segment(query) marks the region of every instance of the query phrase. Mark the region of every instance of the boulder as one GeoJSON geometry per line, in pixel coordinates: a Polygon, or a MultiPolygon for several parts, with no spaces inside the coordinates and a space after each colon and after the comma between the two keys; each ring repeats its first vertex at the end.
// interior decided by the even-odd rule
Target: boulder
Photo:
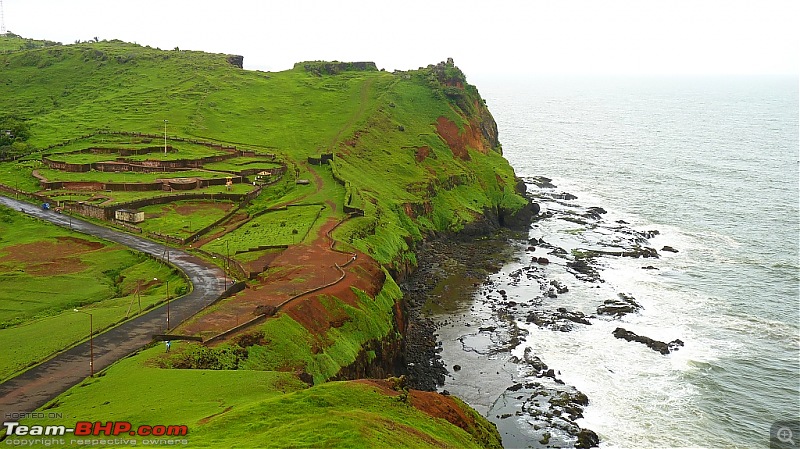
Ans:
{"type": "Polygon", "coordinates": [[[603,302],[605,303],[597,308],[597,313],[601,315],[613,315],[616,317],[620,317],[629,313],[637,312],[641,309],[641,305],[637,303],[633,297],[620,292],[618,295],[619,299],[607,300],[603,302]]]}
{"type": "Polygon", "coordinates": [[[662,342],[645,336],[641,336],[634,333],[623,328],[616,328],[613,332],[613,334],[616,338],[643,343],[650,348],[665,355],[682,347],[685,344],[679,338],[668,343],[662,342]]]}
{"type": "Polygon", "coordinates": [[[598,447],[599,443],[599,438],[597,434],[591,430],[587,429],[581,429],[577,436],[577,441],[574,447],[580,449],[586,449],[594,447],[598,447]]]}

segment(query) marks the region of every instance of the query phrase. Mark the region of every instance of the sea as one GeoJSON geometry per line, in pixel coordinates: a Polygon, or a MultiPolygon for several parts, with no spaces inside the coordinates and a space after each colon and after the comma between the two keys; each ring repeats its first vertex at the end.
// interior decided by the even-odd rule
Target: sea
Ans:
{"type": "MultiPolygon", "coordinates": [[[[800,420],[800,216],[798,130],[798,77],[758,76],[583,77],[484,77],[469,80],[477,85],[497,122],[504,155],[534,194],[541,195],[542,212],[591,207],[603,208],[602,220],[584,224],[556,219],[542,220],[532,227],[529,235],[571,251],[624,242],[623,230],[659,231],[645,242],[659,251],[660,258],[599,257],[600,282],[590,283],[578,279],[553,262],[548,275],[570,286],[569,293],[558,295],[558,305],[592,314],[603,300],[622,293],[636,298],[642,310],[619,318],[592,318],[592,325],[580,325],[566,333],[521,322],[527,333],[511,353],[520,356],[526,347],[557,372],[560,379],[589,396],[589,403],[577,423],[598,433],[603,448],[688,447],[729,448],[770,448],[770,432],[776,424],[800,420]],[[665,356],[638,343],[615,339],[611,332],[618,326],[663,342],[680,339],[685,346],[665,356]],[[555,188],[541,189],[534,184],[537,177],[548,177],[555,188]],[[667,245],[678,252],[661,251],[667,245]]],[[[507,293],[521,303],[540,294],[539,285],[521,283],[507,293]]],[[[529,262],[522,244],[517,259],[494,277],[498,282],[529,262]]],[[[445,386],[458,394],[458,376],[450,376],[445,386]]],[[[794,427],[792,441],[800,445],[800,435],[794,427]]]]}

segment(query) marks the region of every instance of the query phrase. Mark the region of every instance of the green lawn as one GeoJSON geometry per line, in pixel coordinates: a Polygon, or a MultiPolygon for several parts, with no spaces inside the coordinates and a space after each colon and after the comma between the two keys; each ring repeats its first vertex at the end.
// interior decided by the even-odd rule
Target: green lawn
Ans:
{"type": "MultiPolygon", "coordinates": [[[[224,185],[204,187],[204,188],[176,192],[156,191],[135,192],[133,191],[114,191],[96,192],[99,194],[111,197],[112,201],[108,204],[113,205],[148,198],[152,198],[185,194],[189,195],[194,194],[205,194],[211,196],[211,201],[220,201],[214,199],[213,195],[222,193],[241,194],[246,194],[253,190],[254,186],[244,183],[238,183],[232,185],[230,190],[224,185]]],[[[67,192],[62,190],[54,191],[55,192],[67,192]]]]}
{"type": "MultiPolygon", "coordinates": [[[[154,367],[163,352],[163,347],[159,344],[132,357],[121,360],[105,371],[103,375],[72,388],[58,398],[57,404],[48,406],[48,412],[61,413],[62,419],[48,419],[46,425],[74,425],[76,421],[129,421],[134,425],[185,425],[189,429],[185,439],[191,448],[245,448],[258,447],[281,448],[293,447],[402,448],[434,447],[451,448],[473,448],[480,447],[467,432],[442,419],[434,419],[406,403],[381,393],[373,386],[350,382],[333,382],[308,388],[291,373],[241,370],[231,371],[161,369],[154,367]]],[[[174,343],[173,351],[180,349],[182,343],[174,343]]],[[[126,437],[136,439],[142,444],[142,437],[126,437]]],[[[22,425],[34,423],[23,419],[22,425]]]]}
{"type": "Polygon", "coordinates": [[[322,208],[318,205],[310,205],[308,206],[295,206],[282,210],[271,211],[252,219],[246,224],[218,239],[203,246],[204,250],[221,254],[229,253],[232,257],[236,252],[244,252],[253,250],[260,246],[266,246],[289,245],[301,243],[306,234],[310,230],[322,208]]]}
{"type": "Polygon", "coordinates": [[[234,208],[234,204],[228,201],[194,200],[178,201],[166,204],[142,207],[138,209],[145,213],[145,221],[138,224],[143,230],[182,238],[188,236],[220,219],[234,208]]]}
{"type": "Polygon", "coordinates": [[[223,178],[230,175],[223,173],[198,170],[151,172],[151,173],[117,172],[105,172],[92,170],[87,172],[69,172],[47,168],[40,168],[38,173],[50,181],[86,181],[124,183],[142,183],[153,182],[158,179],[179,178],[200,178],[204,179],[223,178]]]}
{"type": "MultiPolygon", "coordinates": [[[[73,313],[73,307],[93,313],[95,330],[104,329],[125,318],[140,281],[144,287],[140,291],[142,309],[148,308],[166,299],[165,283],[168,279],[172,297],[189,289],[185,279],[165,265],[141,254],[133,252],[117,244],[105,242],[27,217],[0,206],[0,345],[7,353],[0,361],[0,380],[89,336],[85,315],[73,313]],[[47,253],[34,255],[36,248],[47,253]]],[[[139,313],[138,300],[131,309],[131,316],[139,313]]]]}
{"type": "Polygon", "coordinates": [[[32,175],[32,170],[40,169],[44,166],[38,161],[26,161],[24,162],[0,162],[0,182],[10,187],[27,192],[36,192],[40,190],[40,181],[32,175]]]}
{"type": "Polygon", "coordinates": [[[245,169],[262,168],[266,169],[280,167],[280,163],[274,161],[263,157],[238,157],[219,162],[215,162],[204,164],[203,168],[210,170],[231,171],[238,172],[245,169]]]}

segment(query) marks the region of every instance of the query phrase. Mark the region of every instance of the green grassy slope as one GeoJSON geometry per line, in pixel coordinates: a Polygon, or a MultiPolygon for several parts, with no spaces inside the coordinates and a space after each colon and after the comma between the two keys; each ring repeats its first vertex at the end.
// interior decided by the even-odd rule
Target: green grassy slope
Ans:
{"type": "MultiPolygon", "coordinates": [[[[62,419],[48,420],[48,425],[73,425],[77,421],[96,421],[123,420],[132,422],[136,426],[144,424],[186,425],[190,430],[185,438],[192,448],[311,447],[383,448],[410,447],[472,448],[479,447],[467,432],[441,419],[434,419],[403,402],[377,392],[370,386],[349,382],[331,382],[311,389],[288,373],[255,371],[169,370],[154,368],[153,364],[163,352],[162,346],[158,345],[119,362],[107,370],[105,376],[88,380],[66,392],[48,410],[62,414],[62,419]]],[[[124,435],[129,439],[146,439],[124,435]]]]}
{"type": "MultiPolygon", "coordinates": [[[[227,434],[231,424],[244,431],[258,429],[259,442],[305,447],[319,445],[320,426],[332,429],[323,446],[353,447],[420,446],[467,447],[475,442],[457,427],[426,418],[404,405],[398,409],[390,399],[351,384],[324,383],[365,352],[366,343],[397,339],[394,315],[402,295],[388,272],[414,263],[413,243],[433,231],[457,231],[487,213],[510,214],[521,209],[527,201],[514,192],[515,177],[492,135],[480,137],[489,114],[476,90],[451,63],[410,72],[389,73],[375,70],[346,70],[334,75],[305,70],[302,64],[280,73],[245,71],[230,64],[224,55],[173,50],[165,51],[117,41],[19,48],[19,39],[0,36],[0,91],[0,112],[26,123],[31,137],[4,150],[5,154],[26,155],[21,162],[0,162],[0,183],[32,192],[39,190],[32,169],[54,179],[145,180],[156,175],[58,172],[41,168],[40,156],[81,149],[85,142],[105,139],[108,134],[84,138],[101,130],[162,134],[166,119],[168,135],[232,144],[275,155],[290,168],[286,177],[263,191],[246,209],[250,215],[291,201],[322,202],[364,210],[364,216],[349,220],[336,230],[334,237],[372,256],[387,269],[387,281],[375,299],[359,293],[355,308],[332,297],[326,306],[342,310],[350,319],[346,325],[316,336],[282,313],[260,326],[272,344],[251,346],[238,371],[208,371],[144,368],[149,384],[160,378],[165,385],[202,383],[199,376],[209,375],[225,397],[227,384],[249,385],[262,377],[294,385],[294,377],[279,371],[306,371],[319,386],[278,397],[274,383],[264,397],[257,391],[218,403],[236,409],[225,417],[196,421],[219,412],[218,406],[194,409],[197,395],[177,395],[179,390],[158,393],[176,395],[174,401],[200,429],[192,445],[221,446],[249,445],[227,434]],[[438,132],[437,120],[452,123],[468,145],[456,152],[438,132]],[[307,158],[329,152],[335,154],[330,166],[308,170],[307,158]],[[47,147],[77,138],[82,139],[54,150],[47,147]],[[296,177],[311,179],[311,185],[295,186],[296,177]]],[[[126,376],[140,376],[140,366],[117,364],[135,368],[128,374],[116,366],[88,389],[75,388],[58,400],[63,411],[73,410],[80,419],[95,419],[76,412],[92,406],[97,419],[112,419],[96,406],[100,393],[89,394],[95,386],[113,385],[117,396],[136,394],[126,376]]],[[[257,241],[228,236],[246,249],[267,243],[290,243],[286,234],[254,224],[236,231],[257,241]]],[[[140,398],[142,412],[120,409],[118,416],[151,421],[161,419],[163,410],[149,409],[152,399],[140,398]]],[[[156,195],[142,192],[113,192],[114,201],[156,195]]],[[[95,162],[103,157],[72,154],[59,157],[72,162],[95,162]]],[[[289,212],[262,215],[265,224],[290,220],[289,212]]],[[[179,217],[167,216],[178,224],[173,233],[185,228],[179,217]]]]}
{"type": "Polygon", "coordinates": [[[167,266],[119,245],[106,242],[28,217],[0,205],[0,343],[7,355],[0,359],[0,381],[88,337],[87,316],[73,312],[76,307],[93,315],[94,331],[103,330],[125,319],[130,306],[130,316],[137,316],[139,300],[144,311],[165,300],[166,296],[165,281],[169,281],[172,298],[188,291],[187,281],[167,266]],[[32,253],[49,250],[57,253],[40,257],[32,253]],[[136,298],[136,290],[141,285],[140,295],[136,298]]]}
{"type": "Polygon", "coordinates": [[[368,230],[358,247],[388,264],[408,248],[399,242],[383,242],[385,235],[419,237],[422,232],[433,230],[457,230],[485,209],[495,209],[501,205],[513,211],[525,204],[513,191],[513,172],[504,159],[492,151],[486,156],[474,152],[471,162],[456,158],[436,132],[435,123],[441,115],[463,128],[473,103],[482,101],[474,89],[465,89],[461,99],[452,100],[447,93],[455,88],[432,83],[430,70],[393,74],[377,71],[356,71],[317,76],[300,68],[278,73],[244,71],[227,63],[224,55],[182,51],[165,51],[118,42],[101,42],[44,48],[0,54],[0,64],[8,69],[0,72],[0,110],[28,120],[31,131],[28,149],[40,148],[103,129],[161,134],[164,120],[169,120],[167,134],[260,146],[270,149],[292,161],[301,162],[307,157],[332,150],[337,156],[335,163],[338,174],[348,182],[354,193],[352,204],[367,209],[367,218],[350,233],[355,241],[368,230]],[[403,204],[424,204],[433,193],[438,195],[429,214],[404,225],[403,204]],[[420,163],[414,160],[414,149],[429,146],[432,155],[420,163]],[[454,178],[464,180],[464,185],[454,190],[440,188],[454,178]]]}

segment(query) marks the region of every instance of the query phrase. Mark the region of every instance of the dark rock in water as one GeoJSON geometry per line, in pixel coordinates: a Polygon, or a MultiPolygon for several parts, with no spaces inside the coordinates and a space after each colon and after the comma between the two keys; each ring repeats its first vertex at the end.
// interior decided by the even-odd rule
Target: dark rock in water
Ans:
{"type": "Polygon", "coordinates": [[[541,188],[555,188],[556,186],[551,183],[552,179],[541,176],[537,176],[537,177],[530,178],[530,182],[535,185],[541,188]]]}
{"type": "Polygon", "coordinates": [[[681,340],[677,339],[667,343],[655,340],[645,336],[641,336],[634,333],[623,328],[616,328],[613,332],[613,334],[616,338],[623,339],[627,341],[633,341],[642,343],[654,350],[665,355],[682,347],[684,344],[681,340]]]}
{"type": "Polygon", "coordinates": [[[588,397],[583,393],[579,391],[577,391],[572,397],[573,402],[584,406],[588,405],[589,401],[588,397]]]}
{"type": "Polygon", "coordinates": [[[530,356],[529,353],[528,348],[526,348],[525,359],[530,367],[534,370],[536,376],[541,377],[544,372],[548,370],[548,366],[536,356],[530,356]]]}
{"type": "Polygon", "coordinates": [[[450,392],[447,390],[445,389],[441,391],[440,394],[444,396],[450,396],[450,392]]]}
{"type": "Polygon", "coordinates": [[[616,223],[621,224],[629,224],[629,223],[623,220],[617,220],[616,223]]]}
{"type": "Polygon", "coordinates": [[[563,193],[553,195],[554,198],[566,200],[574,200],[578,198],[577,196],[571,194],[566,192],[561,192],[563,193]]]}
{"type": "Polygon", "coordinates": [[[587,429],[581,429],[578,433],[577,437],[577,441],[574,447],[580,449],[587,449],[599,446],[599,438],[597,434],[591,430],[587,429]]]}
{"type": "Polygon", "coordinates": [[[518,391],[523,388],[523,385],[518,383],[507,388],[507,391],[518,391]]]}
{"type": "Polygon", "coordinates": [[[457,372],[461,370],[461,366],[457,364],[455,365],[453,365],[453,369],[456,373],[457,372]]]}
{"type": "Polygon", "coordinates": [[[525,196],[527,192],[527,186],[524,180],[518,178],[515,187],[515,191],[521,195],[525,196]]]}
{"type": "Polygon", "coordinates": [[[577,323],[587,325],[591,325],[591,324],[583,313],[579,311],[568,311],[564,308],[559,308],[556,316],[558,319],[567,320],[577,323]]]}
{"type": "Polygon", "coordinates": [[[549,264],[550,262],[547,258],[543,257],[540,257],[536,259],[536,260],[538,264],[545,265],[549,264]]]}
{"type": "Polygon", "coordinates": [[[661,251],[666,251],[676,253],[678,252],[678,250],[670,246],[664,246],[661,251]]]}
{"type": "Polygon", "coordinates": [[[526,318],[527,322],[536,324],[536,325],[541,327],[548,323],[544,317],[542,316],[543,312],[531,311],[526,318]]]}
{"type": "Polygon", "coordinates": [[[643,267],[641,267],[642,269],[651,270],[659,270],[659,268],[657,268],[651,265],[643,267]]]}
{"type": "Polygon", "coordinates": [[[586,226],[589,224],[587,220],[575,216],[571,216],[567,215],[568,216],[560,216],[559,219],[567,221],[581,225],[586,226]]]}
{"type": "Polygon", "coordinates": [[[648,230],[650,231],[646,231],[638,232],[638,234],[647,239],[650,239],[660,234],[661,233],[657,230],[648,230]]]}
{"type": "Polygon", "coordinates": [[[556,280],[551,280],[549,284],[555,287],[558,294],[562,294],[567,292],[569,291],[567,286],[556,280]]]}
{"type": "Polygon", "coordinates": [[[637,258],[641,257],[646,258],[659,258],[658,252],[655,248],[647,247],[636,246],[633,250],[625,251],[621,254],[625,257],[630,257],[637,258]]]}
{"type": "Polygon", "coordinates": [[[530,252],[536,251],[536,247],[532,245],[527,247],[527,251],[530,252]]]}
{"type": "Polygon", "coordinates": [[[580,279],[592,282],[599,281],[600,277],[596,270],[590,265],[591,258],[582,258],[567,262],[566,266],[569,271],[574,274],[580,279]]]}
{"type": "Polygon", "coordinates": [[[564,308],[559,308],[556,313],[550,313],[542,311],[530,311],[525,320],[542,328],[548,328],[555,331],[568,332],[573,329],[572,323],[591,325],[586,316],[581,311],[568,311],[564,308]]]}
{"type": "Polygon", "coordinates": [[[594,219],[598,220],[600,219],[602,214],[606,214],[607,212],[606,210],[600,207],[589,207],[585,213],[582,215],[585,217],[594,219]]]}
{"type": "Polygon", "coordinates": [[[629,313],[637,312],[641,309],[641,305],[637,303],[633,297],[620,292],[618,295],[620,299],[608,300],[604,301],[604,304],[597,308],[597,313],[601,315],[613,315],[616,317],[620,317],[629,313]]]}

